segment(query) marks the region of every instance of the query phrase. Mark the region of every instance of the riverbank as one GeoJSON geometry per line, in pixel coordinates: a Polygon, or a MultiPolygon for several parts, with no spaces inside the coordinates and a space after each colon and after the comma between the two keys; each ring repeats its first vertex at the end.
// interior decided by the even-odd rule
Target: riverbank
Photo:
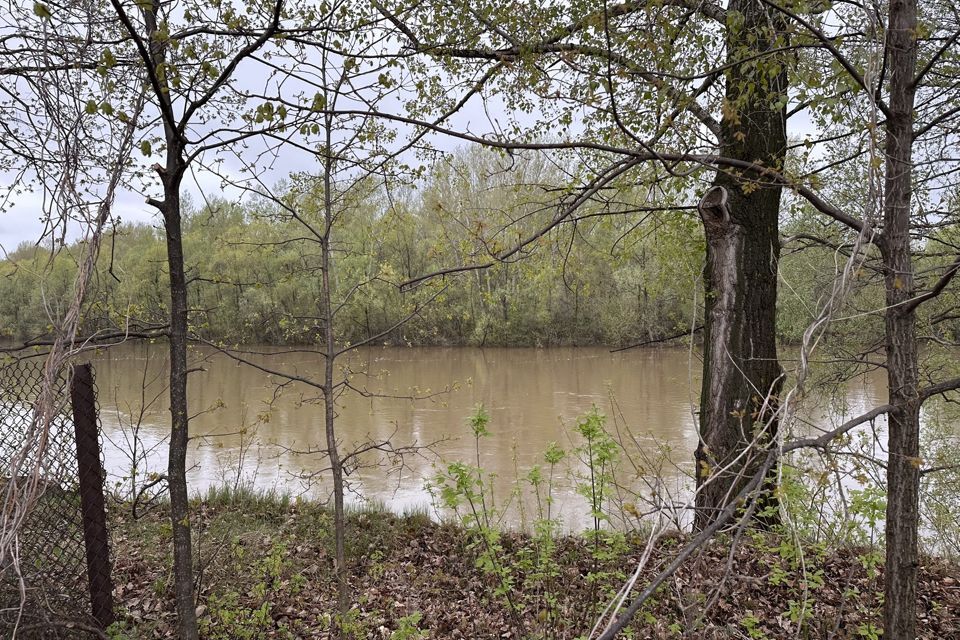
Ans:
{"type": "MultiPolygon", "coordinates": [[[[455,525],[432,522],[424,513],[401,516],[378,510],[352,512],[347,522],[348,564],[352,606],[344,625],[354,638],[572,638],[588,633],[601,602],[620,586],[643,552],[644,536],[546,537],[506,533],[484,538],[455,525]]],[[[731,556],[729,540],[719,539],[689,561],[638,615],[632,627],[634,638],[681,638],[685,630],[698,638],[874,638],[881,621],[882,557],[877,548],[804,549],[803,560],[791,541],[758,534],[742,536],[731,556]]],[[[197,551],[200,624],[205,638],[328,638],[336,600],[330,514],[317,503],[221,492],[193,502],[193,521],[197,551]]],[[[116,638],[174,638],[173,598],[169,572],[170,526],[162,506],[137,520],[121,509],[114,509],[113,542],[115,592],[119,614],[116,638]]],[[[921,568],[918,596],[921,638],[960,638],[960,567],[926,557],[921,568]]],[[[660,539],[638,585],[650,579],[687,538],[675,532],[660,539]]]]}

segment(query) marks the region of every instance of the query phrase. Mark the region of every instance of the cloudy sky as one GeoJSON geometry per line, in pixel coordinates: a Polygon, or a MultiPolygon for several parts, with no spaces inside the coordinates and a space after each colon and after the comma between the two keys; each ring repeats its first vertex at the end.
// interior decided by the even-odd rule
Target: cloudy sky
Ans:
{"type": "MultiPolygon", "coordinates": [[[[5,210],[0,210],[0,256],[14,250],[23,242],[38,243],[44,233],[42,194],[36,191],[13,197],[5,210]]],[[[195,163],[184,180],[184,190],[190,201],[199,206],[208,197],[241,199],[245,196],[240,189],[225,184],[220,174],[240,183],[245,175],[244,162],[228,153],[217,155],[216,174],[195,163]]],[[[451,129],[482,136],[504,128],[507,120],[517,120],[531,124],[536,120],[536,115],[508,114],[500,98],[487,98],[485,105],[477,96],[447,122],[451,129]]],[[[161,223],[157,211],[145,202],[147,196],[159,197],[161,193],[158,183],[142,187],[138,192],[125,189],[118,190],[113,209],[113,216],[125,222],[161,223]]],[[[272,186],[295,171],[321,170],[317,157],[286,147],[280,155],[264,157],[260,165],[269,164],[268,168],[257,167],[262,173],[260,177],[266,185],[272,186]]],[[[436,149],[448,152],[467,145],[463,140],[437,134],[424,138],[436,149]]],[[[15,183],[13,174],[0,176],[0,187],[10,190],[15,183]]],[[[250,147],[243,151],[245,159],[254,158],[263,150],[250,143],[250,147]]],[[[69,226],[67,236],[69,240],[77,239],[81,232],[79,224],[69,226]]],[[[156,154],[148,162],[134,150],[135,160],[144,161],[144,166],[157,159],[156,154]]],[[[411,151],[403,160],[412,163],[417,161],[411,151]]],[[[394,98],[393,106],[402,110],[402,101],[394,98]]],[[[401,129],[400,144],[409,131],[401,129]]]]}

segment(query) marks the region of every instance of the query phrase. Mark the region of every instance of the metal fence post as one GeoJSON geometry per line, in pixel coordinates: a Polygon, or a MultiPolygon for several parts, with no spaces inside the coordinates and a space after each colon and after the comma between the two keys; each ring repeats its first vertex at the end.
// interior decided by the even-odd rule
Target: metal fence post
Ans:
{"type": "Polygon", "coordinates": [[[90,595],[93,617],[106,629],[114,620],[111,570],[109,552],[104,493],[104,471],[101,463],[95,390],[91,364],[74,365],[71,383],[71,398],[74,420],[79,478],[79,484],[90,595]]]}

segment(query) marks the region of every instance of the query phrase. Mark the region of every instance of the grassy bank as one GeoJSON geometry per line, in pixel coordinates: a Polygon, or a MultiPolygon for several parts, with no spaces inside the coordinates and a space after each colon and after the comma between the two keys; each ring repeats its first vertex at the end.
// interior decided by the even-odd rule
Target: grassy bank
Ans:
{"type": "MultiPolygon", "coordinates": [[[[433,522],[424,513],[399,516],[378,510],[354,511],[348,521],[349,577],[353,604],[342,626],[355,638],[575,638],[588,633],[601,606],[633,570],[647,540],[639,534],[565,537],[503,533],[492,540],[454,525],[433,522]]],[[[882,594],[882,555],[870,548],[804,549],[773,535],[747,533],[731,555],[730,540],[719,538],[686,565],[636,618],[628,637],[639,638],[877,638],[882,594]]],[[[276,497],[218,492],[194,503],[201,629],[206,638],[329,638],[336,596],[332,564],[331,517],[321,505],[276,497]]],[[[170,575],[170,524],[162,507],[136,520],[119,510],[114,511],[115,586],[120,620],[112,634],[119,638],[174,637],[173,598],[170,575]]],[[[960,568],[927,557],[922,567],[918,601],[923,638],[960,638],[960,568]]],[[[651,577],[685,540],[678,532],[660,539],[639,583],[651,577]]]]}

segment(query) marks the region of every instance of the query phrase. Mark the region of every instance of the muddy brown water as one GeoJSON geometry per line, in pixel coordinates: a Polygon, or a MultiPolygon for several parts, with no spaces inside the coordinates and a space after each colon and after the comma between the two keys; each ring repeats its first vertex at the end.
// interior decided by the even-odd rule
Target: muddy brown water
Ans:
{"type": "MultiPolygon", "coordinates": [[[[521,526],[535,514],[536,500],[526,484],[524,505],[511,496],[517,480],[525,478],[534,465],[543,463],[543,452],[552,441],[571,452],[582,440],[572,431],[578,418],[596,406],[607,418],[607,428],[624,442],[633,462],[622,471],[643,495],[682,495],[689,491],[692,454],[696,444],[694,412],[700,385],[697,354],[686,349],[636,350],[612,354],[606,348],[495,349],[455,348],[373,348],[360,350],[342,362],[353,389],[344,389],[337,403],[337,426],[344,451],[371,442],[390,441],[395,447],[431,446],[404,457],[402,469],[384,455],[364,455],[365,466],[351,474],[352,500],[376,500],[395,510],[434,509],[425,483],[450,461],[476,462],[476,449],[466,421],[480,403],[490,414],[489,435],[480,442],[480,466],[495,477],[491,499],[505,508],[504,525],[521,526]]],[[[324,362],[316,353],[271,347],[250,347],[244,357],[261,369],[203,349],[194,350],[188,394],[192,414],[189,482],[193,492],[201,493],[213,485],[240,485],[323,499],[329,494],[323,450],[323,408],[317,389],[262,370],[284,371],[299,377],[319,380],[324,362]]],[[[138,451],[140,474],[165,470],[169,414],[165,394],[168,371],[165,344],[131,344],[105,350],[94,357],[105,442],[105,457],[111,481],[122,485],[130,473],[134,448],[138,451]]],[[[872,373],[848,384],[832,403],[821,400],[810,410],[813,424],[825,426],[884,402],[884,377],[872,373]]],[[[590,521],[587,504],[573,488],[585,468],[572,454],[557,468],[552,513],[560,514],[567,529],[585,527],[590,521]]]]}

